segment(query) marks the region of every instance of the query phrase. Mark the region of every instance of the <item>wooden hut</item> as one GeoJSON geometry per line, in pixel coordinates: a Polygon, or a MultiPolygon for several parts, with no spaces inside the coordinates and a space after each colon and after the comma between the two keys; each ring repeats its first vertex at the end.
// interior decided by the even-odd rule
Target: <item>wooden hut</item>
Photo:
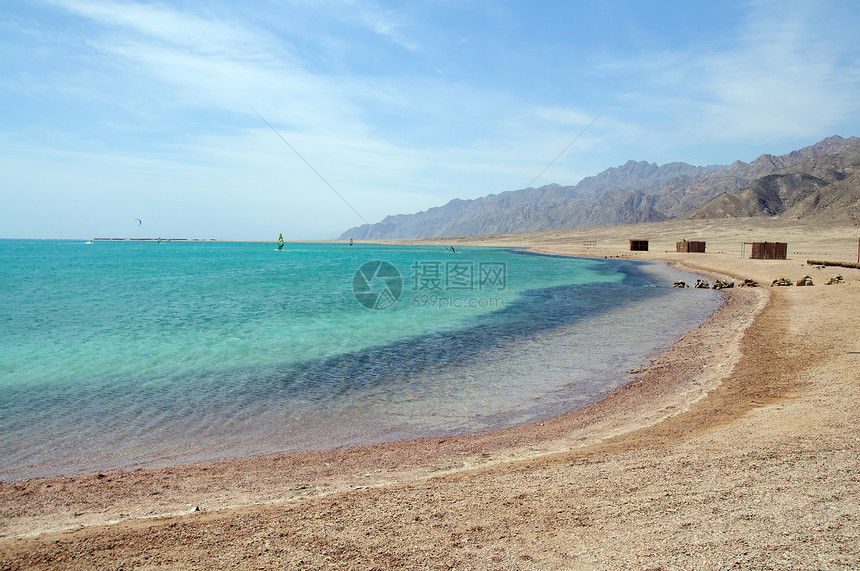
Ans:
{"type": "Polygon", "coordinates": [[[649,251],[649,244],[648,240],[635,240],[631,239],[629,242],[629,247],[630,251],[649,251]]]}
{"type": "Polygon", "coordinates": [[[787,259],[787,243],[771,242],[756,242],[751,244],[752,248],[750,258],[753,259],[787,259]]]}
{"type": "Polygon", "coordinates": [[[691,241],[683,240],[676,243],[676,251],[686,253],[705,253],[706,242],[702,241],[691,241]]]}

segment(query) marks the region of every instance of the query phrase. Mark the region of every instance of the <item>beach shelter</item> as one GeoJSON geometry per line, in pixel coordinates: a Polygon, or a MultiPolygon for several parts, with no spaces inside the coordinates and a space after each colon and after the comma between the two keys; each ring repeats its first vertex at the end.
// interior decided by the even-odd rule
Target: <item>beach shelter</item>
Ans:
{"type": "Polygon", "coordinates": [[[676,243],[676,251],[686,253],[704,253],[706,244],[704,241],[691,241],[683,240],[676,243]]]}
{"type": "Polygon", "coordinates": [[[750,258],[753,259],[787,259],[787,243],[773,242],[755,242],[750,244],[752,246],[750,258]]]}

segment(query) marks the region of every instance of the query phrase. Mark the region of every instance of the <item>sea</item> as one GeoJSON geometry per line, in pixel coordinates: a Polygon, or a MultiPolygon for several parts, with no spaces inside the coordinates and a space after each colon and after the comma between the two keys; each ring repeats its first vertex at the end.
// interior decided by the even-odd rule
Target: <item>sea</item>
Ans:
{"type": "Polygon", "coordinates": [[[658,262],[545,256],[504,248],[321,243],[240,243],[206,241],[52,240],[0,240],[0,480],[158,466],[306,450],[325,450],[379,442],[482,433],[532,423],[588,406],[630,379],[629,371],[668,346],[677,336],[701,322],[721,304],[718,291],[672,288],[673,281],[696,279],[658,262]]]}

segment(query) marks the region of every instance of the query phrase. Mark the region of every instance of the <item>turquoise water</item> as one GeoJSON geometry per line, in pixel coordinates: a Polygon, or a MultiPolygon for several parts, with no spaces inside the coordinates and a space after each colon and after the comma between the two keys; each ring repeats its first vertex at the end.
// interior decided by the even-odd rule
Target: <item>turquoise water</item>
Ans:
{"type": "Polygon", "coordinates": [[[536,256],[499,249],[396,246],[288,243],[282,252],[265,243],[24,241],[0,240],[0,274],[3,296],[0,308],[0,479],[134,467],[342,446],[397,439],[482,432],[538,420],[586,405],[623,381],[625,371],[706,317],[720,302],[715,292],[669,288],[681,274],[658,264],[536,256]]]}

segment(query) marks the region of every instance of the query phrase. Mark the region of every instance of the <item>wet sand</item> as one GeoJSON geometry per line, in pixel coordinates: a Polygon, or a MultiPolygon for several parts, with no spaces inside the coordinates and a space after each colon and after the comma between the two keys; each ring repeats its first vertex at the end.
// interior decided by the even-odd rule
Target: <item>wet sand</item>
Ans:
{"type": "Polygon", "coordinates": [[[548,253],[662,260],[713,276],[756,279],[763,287],[726,289],[726,303],[702,326],[681,336],[668,351],[631,375],[631,382],[588,409],[537,424],[485,435],[376,445],[324,453],[307,453],[154,469],[29,480],[0,485],[0,568],[345,568],[352,569],[423,568],[504,569],[591,568],[830,568],[860,566],[860,432],[858,424],[860,269],[807,267],[806,258],[854,261],[859,231],[747,221],[672,223],[435,241],[447,244],[490,244],[529,247],[548,253]],[[768,261],[741,259],[741,241],[788,241],[789,260],[768,261]],[[683,238],[707,240],[707,254],[675,254],[674,242],[683,238]],[[769,287],[771,280],[785,276],[795,281],[809,274],[814,287],[769,287]],[[627,252],[627,238],[650,239],[650,253],[627,252]],[[846,283],[825,287],[826,278],[841,273],[846,283]]]}

